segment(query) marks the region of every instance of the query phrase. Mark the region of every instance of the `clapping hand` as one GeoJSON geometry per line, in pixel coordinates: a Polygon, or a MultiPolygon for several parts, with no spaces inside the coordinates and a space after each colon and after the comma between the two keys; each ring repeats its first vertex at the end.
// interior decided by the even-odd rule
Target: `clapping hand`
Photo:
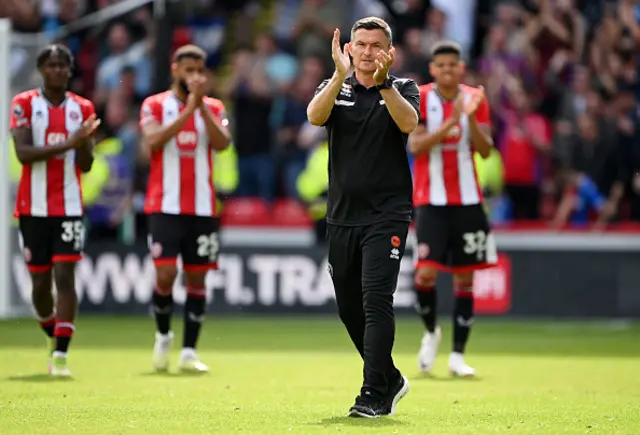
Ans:
{"type": "Polygon", "coordinates": [[[381,50],[376,56],[375,63],[377,68],[374,74],[373,78],[376,85],[381,85],[388,77],[389,70],[393,64],[395,56],[395,48],[391,47],[388,53],[381,50]]]}
{"type": "Polygon", "coordinates": [[[454,103],[453,118],[455,122],[458,122],[461,115],[464,111],[464,105],[465,95],[463,92],[459,92],[459,93],[454,103]]]}
{"type": "Polygon", "coordinates": [[[466,106],[464,112],[469,116],[475,116],[476,113],[480,105],[485,98],[486,97],[484,87],[480,85],[477,90],[473,93],[469,102],[466,106]]]}
{"type": "Polygon", "coordinates": [[[332,57],[335,64],[336,72],[341,79],[344,80],[348,73],[351,63],[349,56],[348,49],[348,44],[345,44],[341,50],[340,43],[340,29],[335,29],[332,42],[332,57]]]}
{"type": "Polygon", "coordinates": [[[187,85],[189,92],[187,101],[187,105],[190,109],[194,109],[202,104],[205,93],[206,77],[198,75],[194,75],[187,81],[187,85]]]}
{"type": "Polygon", "coordinates": [[[101,123],[101,120],[96,117],[96,114],[92,114],[84,121],[79,129],[75,132],[71,138],[70,138],[75,147],[83,146],[85,142],[89,137],[93,135],[101,123]]]}

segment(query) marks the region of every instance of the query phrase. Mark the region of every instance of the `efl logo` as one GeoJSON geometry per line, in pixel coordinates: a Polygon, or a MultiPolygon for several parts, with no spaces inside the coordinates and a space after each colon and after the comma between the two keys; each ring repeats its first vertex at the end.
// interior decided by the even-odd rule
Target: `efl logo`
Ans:
{"type": "Polygon", "coordinates": [[[48,133],[46,137],[46,145],[58,145],[64,143],[66,140],[66,134],[62,133],[48,133]]]}
{"type": "Polygon", "coordinates": [[[197,140],[197,135],[195,132],[189,131],[183,131],[178,134],[177,139],[180,145],[192,145],[196,144],[197,140]]]}
{"type": "Polygon", "coordinates": [[[177,138],[177,146],[180,151],[185,152],[192,152],[196,150],[197,144],[197,133],[192,131],[183,131],[178,133],[177,138]]]}
{"type": "Polygon", "coordinates": [[[511,305],[511,262],[509,257],[504,254],[498,254],[498,262],[494,267],[482,270],[476,271],[474,275],[474,302],[475,312],[479,314],[504,314],[510,311],[511,305]]]}

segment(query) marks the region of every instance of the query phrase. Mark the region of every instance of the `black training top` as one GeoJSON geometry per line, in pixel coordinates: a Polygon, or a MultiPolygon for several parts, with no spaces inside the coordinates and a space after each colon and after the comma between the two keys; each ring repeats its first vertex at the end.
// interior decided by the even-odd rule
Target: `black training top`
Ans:
{"type": "MultiPolygon", "coordinates": [[[[334,225],[351,226],[364,225],[389,220],[411,221],[412,208],[412,179],[406,147],[408,136],[401,131],[392,118],[379,91],[375,86],[368,88],[358,83],[354,73],[344,81],[329,118],[325,124],[328,133],[329,153],[329,182],[327,212],[327,222],[334,225]]],[[[419,114],[419,90],[414,80],[392,77],[393,85],[419,114]]],[[[329,81],[325,79],[317,89],[316,94],[327,85],[329,81]]]]}

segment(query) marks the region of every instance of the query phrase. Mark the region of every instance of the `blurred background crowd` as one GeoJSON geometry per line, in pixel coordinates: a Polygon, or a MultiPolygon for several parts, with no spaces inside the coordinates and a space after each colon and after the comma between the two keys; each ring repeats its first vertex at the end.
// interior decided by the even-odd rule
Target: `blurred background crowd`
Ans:
{"type": "Polygon", "coordinates": [[[133,227],[144,238],[144,220],[139,218],[146,181],[147,157],[139,151],[138,110],[144,97],[167,88],[170,50],[187,43],[197,44],[208,52],[210,94],[225,101],[233,129],[234,147],[216,159],[216,182],[225,205],[233,198],[246,198],[254,219],[261,206],[267,214],[279,206],[280,224],[301,213],[319,221],[322,215],[322,200],[326,187],[326,139],[324,130],[307,124],[306,107],[319,83],[333,71],[330,53],[331,32],[338,27],[347,43],[351,24],[358,18],[375,14],[388,20],[392,27],[397,55],[393,70],[394,75],[414,78],[420,85],[429,82],[429,48],[441,38],[453,39],[462,45],[467,66],[465,84],[484,86],[491,105],[497,152],[479,166],[479,176],[488,196],[488,211],[494,224],[531,220],[559,228],[569,224],[602,227],[607,223],[640,221],[640,148],[637,107],[640,90],[637,71],[640,42],[640,3],[635,0],[282,0],[188,0],[166,3],[162,12],[151,2],[94,25],[81,27],[82,17],[133,1],[105,0],[3,0],[0,4],[0,17],[9,16],[24,39],[14,41],[10,67],[14,93],[35,85],[27,34],[40,33],[50,39],[62,39],[73,51],[77,60],[72,90],[93,100],[103,121],[98,151],[105,159],[89,175],[88,216],[95,237],[111,237],[133,227]]]}

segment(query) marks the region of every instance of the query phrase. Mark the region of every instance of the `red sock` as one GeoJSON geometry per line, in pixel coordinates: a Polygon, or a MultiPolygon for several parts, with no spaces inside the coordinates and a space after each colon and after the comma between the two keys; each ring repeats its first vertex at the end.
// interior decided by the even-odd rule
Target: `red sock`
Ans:
{"type": "Polygon", "coordinates": [[[47,335],[49,337],[53,337],[54,335],[54,330],[56,323],[55,314],[53,314],[46,318],[39,318],[38,320],[39,324],[42,329],[47,335]]]}

